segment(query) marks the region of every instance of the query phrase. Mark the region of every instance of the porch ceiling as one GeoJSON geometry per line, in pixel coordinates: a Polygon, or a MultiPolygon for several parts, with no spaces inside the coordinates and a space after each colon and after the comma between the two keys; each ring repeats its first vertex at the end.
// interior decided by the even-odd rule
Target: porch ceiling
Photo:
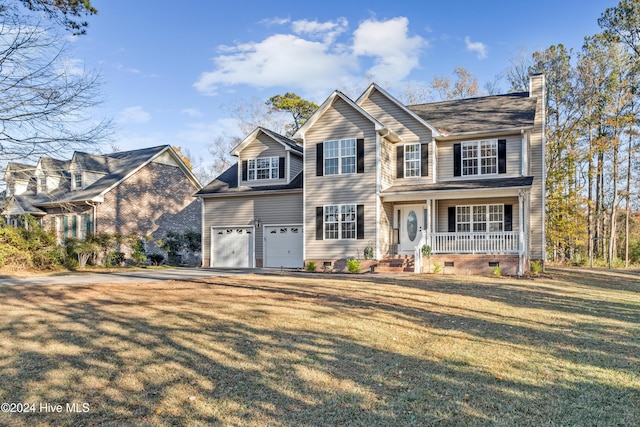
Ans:
{"type": "Polygon", "coordinates": [[[519,191],[525,189],[530,189],[533,182],[533,176],[528,176],[524,177],[488,179],[484,179],[461,181],[451,181],[428,184],[404,185],[394,185],[382,191],[381,196],[383,201],[387,202],[417,200],[434,199],[479,198],[513,196],[517,196],[519,191]]]}

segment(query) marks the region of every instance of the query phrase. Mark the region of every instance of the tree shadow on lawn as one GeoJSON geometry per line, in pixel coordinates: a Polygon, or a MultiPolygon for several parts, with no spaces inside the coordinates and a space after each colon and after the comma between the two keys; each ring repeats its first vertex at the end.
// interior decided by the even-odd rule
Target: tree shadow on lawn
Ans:
{"type": "MultiPolygon", "coordinates": [[[[520,348],[523,335],[531,340],[579,348],[578,337],[564,337],[561,331],[544,331],[531,326],[506,327],[497,318],[491,321],[454,313],[436,312],[428,308],[447,308],[434,301],[420,301],[431,297],[414,288],[402,304],[387,300],[393,289],[380,293],[381,283],[346,297],[322,282],[286,285],[261,276],[259,284],[222,279],[129,286],[0,286],[0,296],[10,308],[0,322],[0,400],[4,402],[88,402],[90,413],[0,414],[0,424],[22,426],[44,423],[54,425],[343,425],[355,426],[394,425],[632,425],[640,419],[637,406],[638,388],[602,383],[598,378],[586,376],[580,381],[555,371],[547,374],[543,381],[499,375],[452,353],[440,358],[431,351],[429,343],[454,332],[453,338],[473,344],[499,341],[520,348]],[[337,316],[352,318],[355,325],[369,325],[368,319],[373,318],[371,335],[388,333],[405,324],[398,339],[416,340],[403,351],[393,348],[393,339],[370,340],[355,338],[343,327],[326,327],[337,316]]],[[[607,357],[633,350],[622,343],[612,343],[607,357]]],[[[486,358],[498,356],[488,347],[486,358]]],[[[576,358],[571,352],[559,357],[576,358]]]]}

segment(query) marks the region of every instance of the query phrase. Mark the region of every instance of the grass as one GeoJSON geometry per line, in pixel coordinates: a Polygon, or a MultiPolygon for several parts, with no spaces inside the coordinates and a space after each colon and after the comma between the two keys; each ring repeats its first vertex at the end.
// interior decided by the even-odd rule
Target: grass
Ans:
{"type": "Polygon", "coordinates": [[[640,426],[640,273],[556,269],[549,278],[526,279],[430,275],[401,277],[298,275],[250,275],[186,281],[75,286],[0,286],[3,307],[0,319],[0,402],[37,403],[35,414],[0,413],[0,425],[201,426],[422,426],[433,425],[640,426]],[[64,404],[75,402],[88,404],[88,413],[39,413],[39,403],[64,404]]]}

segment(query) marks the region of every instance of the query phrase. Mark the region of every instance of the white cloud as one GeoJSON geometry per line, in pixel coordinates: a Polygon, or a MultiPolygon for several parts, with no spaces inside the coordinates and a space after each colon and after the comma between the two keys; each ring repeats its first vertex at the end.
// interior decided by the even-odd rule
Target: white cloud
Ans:
{"type": "Polygon", "coordinates": [[[304,20],[300,20],[292,22],[292,29],[296,34],[307,35],[315,39],[322,39],[327,44],[331,44],[337,37],[348,29],[348,22],[346,18],[338,18],[338,20],[334,22],[331,21],[323,22],[304,20]]]}
{"type": "Polygon", "coordinates": [[[464,38],[465,40],[467,51],[472,52],[476,52],[478,59],[483,59],[487,58],[487,52],[488,48],[484,43],[480,42],[472,42],[468,36],[464,38]]]}
{"type": "Polygon", "coordinates": [[[321,92],[332,89],[366,75],[380,81],[391,83],[400,81],[409,75],[412,70],[419,66],[420,51],[429,45],[421,36],[409,36],[409,21],[405,16],[382,21],[371,19],[363,22],[352,34],[348,34],[348,21],[344,18],[324,22],[301,20],[292,23],[292,34],[273,34],[260,41],[219,46],[218,55],[213,60],[213,70],[202,72],[193,86],[200,92],[215,96],[222,86],[247,85],[261,88],[276,86],[282,86],[304,92],[321,92]],[[337,40],[352,35],[350,44],[337,40]]]}
{"type": "Polygon", "coordinates": [[[267,18],[260,21],[258,22],[261,24],[268,26],[272,26],[277,25],[279,26],[288,24],[290,22],[290,18],[272,17],[274,18],[267,18]]]}
{"type": "Polygon", "coordinates": [[[415,68],[419,65],[419,56],[421,49],[429,45],[424,39],[418,36],[409,37],[408,32],[409,20],[405,17],[399,17],[385,21],[368,20],[362,23],[354,33],[353,51],[356,56],[370,56],[374,58],[375,64],[368,72],[375,80],[388,81],[392,82],[402,80],[415,68]]]}
{"type": "Polygon", "coordinates": [[[331,52],[326,44],[307,40],[292,35],[278,34],[256,43],[249,43],[238,45],[234,48],[224,47],[224,54],[214,59],[215,67],[214,71],[202,73],[194,86],[203,93],[215,94],[220,85],[228,85],[245,84],[259,87],[280,86],[311,88],[324,88],[335,83],[341,76],[349,72],[355,65],[351,57],[331,52]]]}
{"type": "Polygon", "coordinates": [[[149,122],[151,119],[151,115],[147,112],[140,106],[134,106],[126,108],[119,113],[117,117],[116,121],[121,124],[140,124],[149,122]]]}
{"type": "Polygon", "coordinates": [[[181,112],[191,117],[198,118],[203,116],[202,112],[195,108],[186,108],[181,111],[181,112]]]}

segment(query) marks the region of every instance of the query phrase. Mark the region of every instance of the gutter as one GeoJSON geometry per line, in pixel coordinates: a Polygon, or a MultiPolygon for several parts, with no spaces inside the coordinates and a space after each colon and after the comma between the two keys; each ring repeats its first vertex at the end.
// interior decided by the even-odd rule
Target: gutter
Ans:
{"type": "Polygon", "coordinates": [[[512,134],[516,133],[520,133],[527,130],[533,130],[535,126],[531,125],[531,126],[513,128],[505,129],[497,129],[481,131],[457,132],[458,133],[441,134],[440,136],[433,138],[442,141],[455,140],[463,137],[480,136],[487,135],[491,135],[495,136],[512,134]]]}

